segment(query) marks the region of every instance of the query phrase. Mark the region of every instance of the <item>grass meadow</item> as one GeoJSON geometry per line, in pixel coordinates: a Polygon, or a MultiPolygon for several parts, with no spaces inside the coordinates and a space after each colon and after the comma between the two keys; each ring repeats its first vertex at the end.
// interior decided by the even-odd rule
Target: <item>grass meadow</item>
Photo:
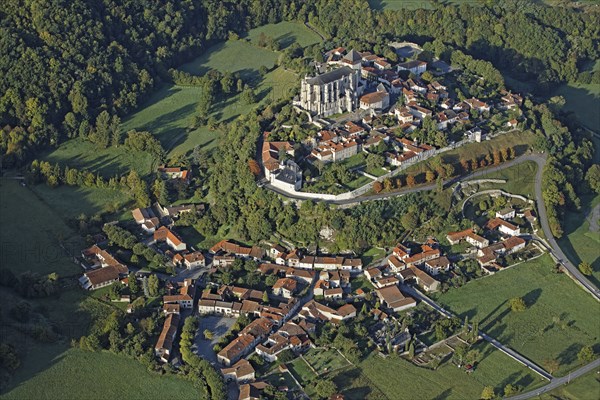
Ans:
{"type": "Polygon", "coordinates": [[[537,171],[537,164],[532,161],[527,161],[499,171],[490,173],[480,177],[473,178],[477,180],[482,179],[501,179],[506,180],[506,183],[488,183],[480,184],[480,190],[495,189],[501,189],[512,194],[517,194],[522,195],[533,200],[535,192],[535,178],[537,171]]]}
{"type": "Polygon", "coordinates": [[[60,242],[72,248],[81,248],[83,241],[71,228],[66,225],[48,205],[34,194],[29,187],[22,187],[17,180],[2,178],[0,182],[0,240],[2,244],[1,265],[17,274],[28,270],[42,274],[56,272],[60,275],[72,275],[80,272],[80,268],[74,264],[64,251],[59,246],[60,242]]]}
{"type": "Polygon", "coordinates": [[[175,395],[176,399],[197,399],[199,394],[193,383],[173,376],[161,376],[148,372],[144,366],[137,361],[107,352],[94,353],[76,349],[71,349],[52,359],[48,368],[32,376],[31,379],[1,396],[2,399],[35,399],[39,400],[72,399],[159,399],[171,398],[175,395]]]}
{"type": "Polygon", "coordinates": [[[490,276],[470,282],[464,286],[435,296],[439,304],[463,318],[467,316],[472,320],[477,317],[480,321],[480,329],[538,364],[543,366],[545,360],[554,359],[561,363],[556,375],[563,375],[581,364],[577,358],[577,354],[584,345],[598,345],[600,334],[600,325],[596,319],[589,317],[600,312],[600,306],[591,296],[581,289],[565,275],[552,272],[553,262],[549,255],[544,256],[490,276]],[[528,306],[524,312],[511,312],[507,302],[514,297],[522,297],[528,306]]]}
{"type": "MultiPolygon", "coordinates": [[[[600,100],[600,84],[589,84],[567,83],[559,86],[553,94],[563,96],[565,100],[565,104],[562,110],[573,112],[581,123],[585,126],[597,132],[600,132],[600,115],[598,112],[598,103],[600,100]]],[[[590,66],[592,70],[600,70],[600,60],[597,60],[594,64],[590,66]]]]}
{"type": "Polygon", "coordinates": [[[448,361],[436,370],[419,367],[408,361],[397,356],[391,356],[383,358],[373,354],[359,364],[360,371],[350,370],[334,380],[343,385],[350,385],[349,389],[342,391],[351,400],[363,398],[370,394],[380,392],[387,398],[417,399],[474,399],[479,398],[484,387],[493,386],[499,395],[507,383],[518,384],[526,390],[544,384],[542,378],[486,343],[476,345],[482,355],[472,374],[468,374],[448,361]],[[367,387],[363,384],[368,382],[367,387]]]}

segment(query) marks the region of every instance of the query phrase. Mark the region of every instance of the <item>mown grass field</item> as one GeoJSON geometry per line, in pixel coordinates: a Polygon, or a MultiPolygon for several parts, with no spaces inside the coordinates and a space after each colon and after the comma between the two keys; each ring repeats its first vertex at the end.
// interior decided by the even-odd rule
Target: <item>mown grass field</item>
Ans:
{"type": "Polygon", "coordinates": [[[598,214],[590,214],[594,208],[600,207],[600,196],[587,195],[581,196],[582,208],[580,211],[570,210],[566,212],[564,220],[564,235],[558,242],[562,249],[572,262],[577,265],[582,261],[588,262],[592,265],[594,272],[590,278],[596,285],[600,285],[600,244],[600,231],[592,229],[589,222],[594,218],[598,219],[598,214]]]}
{"type": "Polygon", "coordinates": [[[279,43],[281,48],[284,49],[290,46],[291,44],[296,43],[303,47],[307,47],[320,41],[321,39],[318,35],[299,22],[293,22],[286,21],[275,24],[269,24],[251,30],[246,37],[248,39],[254,44],[258,44],[258,40],[261,33],[262,33],[273,38],[279,43]]]}
{"type": "Polygon", "coordinates": [[[596,399],[600,398],[600,376],[599,371],[592,371],[574,380],[567,385],[558,388],[541,396],[540,399],[545,400],[555,400],[559,399],[563,400],[583,400],[596,399]]]}
{"type": "Polygon", "coordinates": [[[93,353],[75,349],[71,349],[52,360],[51,366],[2,396],[3,399],[36,399],[40,400],[73,399],[162,399],[175,397],[179,399],[197,399],[199,394],[191,382],[172,376],[167,377],[149,373],[144,366],[137,361],[106,352],[98,353],[93,353]]]}
{"type": "Polygon", "coordinates": [[[81,248],[83,240],[57,216],[55,212],[34,194],[29,187],[22,187],[17,180],[2,178],[0,183],[0,240],[2,247],[0,258],[2,267],[12,270],[16,275],[27,270],[45,275],[56,271],[60,275],[71,275],[80,272],[80,268],[76,266],[59,246],[61,242],[71,248],[81,248]]]}
{"type": "Polygon", "coordinates": [[[419,367],[408,361],[395,356],[391,356],[385,359],[373,354],[359,364],[360,374],[356,371],[350,371],[335,380],[345,389],[345,385],[355,388],[342,391],[350,400],[364,398],[370,393],[382,392],[388,399],[478,399],[485,386],[493,386],[499,395],[507,383],[518,384],[527,390],[543,384],[542,379],[504,354],[494,349],[485,342],[477,346],[482,355],[480,362],[476,365],[475,372],[469,374],[450,363],[445,363],[436,370],[419,367]],[[368,389],[352,380],[364,381],[365,377],[368,383],[368,389]]]}
{"type": "MultiPolygon", "coordinates": [[[[107,177],[129,173],[132,169],[137,171],[141,175],[145,175],[151,172],[153,167],[152,162],[152,157],[148,154],[144,152],[131,151],[123,146],[117,147],[110,147],[106,149],[98,149],[96,145],[83,139],[76,138],[63,143],[57,148],[44,155],[43,159],[52,163],[57,163],[74,168],[82,169],[86,169],[95,173],[100,173],[102,176],[107,177]]],[[[126,127],[125,131],[131,129],[126,127]]]]}
{"type": "Polygon", "coordinates": [[[530,199],[534,198],[535,188],[535,179],[537,171],[537,164],[532,161],[528,161],[513,166],[500,171],[490,173],[480,177],[473,178],[477,180],[482,179],[501,179],[506,180],[506,183],[485,183],[480,185],[481,190],[492,189],[501,189],[509,193],[522,195],[530,199]]]}
{"type": "Polygon", "coordinates": [[[105,188],[87,187],[78,187],[60,186],[53,189],[45,184],[41,184],[30,187],[43,201],[47,205],[54,211],[64,220],[70,220],[75,219],[83,214],[88,217],[98,214],[103,214],[107,213],[113,215],[118,216],[124,213],[131,219],[129,211],[132,207],[132,199],[128,194],[122,191],[105,188]]]}
{"type": "MultiPolygon", "coordinates": [[[[281,23],[251,30],[249,34],[251,41],[242,40],[231,40],[213,45],[201,56],[179,68],[194,75],[203,75],[211,69],[239,73],[243,80],[254,88],[260,103],[270,98],[277,99],[288,95],[290,88],[297,85],[295,73],[274,66],[280,53],[261,48],[253,44],[252,38],[258,38],[261,31],[286,40],[303,36],[302,29],[308,37],[315,34],[301,25],[292,23],[281,23]],[[257,70],[263,65],[269,68],[269,72],[261,77],[257,70]],[[289,29],[289,37],[285,34],[289,29]]],[[[197,87],[165,85],[149,99],[143,107],[124,121],[123,127],[125,131],[132,129],[146,130],[156,135],[170,155],[186,153],[198,145],[209,151],[219,143],[217,133],[203,126],[193,130],[189,130],[202,89],[197,87]]],[[[240,102],[239,94],[228,98],[221,98],[213,105],[211,115],[219,122],[230,122],[240,115],[254,108],[256,104],[245,105],[240,102]]]]}
{"type": "Polygon", "coordinates": [[[552,272],[553,262],[548,254],[492,276],[470,282],[462,287],[435,296],[438,303],[461,317],[478,318],[480,322],[480,329],[542,366],[545,360],[554,359],[561,363],[557,375],[563,375],[581,364],[577,358],[577,354],[584,345],[597,345],[600,335],[600,325],[594,316],[600,312],[600,306],[592,297],[577,286],[565,275],[552,272]],[[522,297],[528,306],[527,310],[520,312],[511,312],[507,302],[514,297],[522,297]]]}

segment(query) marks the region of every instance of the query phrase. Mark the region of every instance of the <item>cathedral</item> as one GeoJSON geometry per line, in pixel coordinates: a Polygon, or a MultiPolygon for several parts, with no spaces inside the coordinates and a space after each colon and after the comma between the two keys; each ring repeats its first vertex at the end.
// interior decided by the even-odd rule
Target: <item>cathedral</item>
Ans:
{"type": "Polygon", "coordinates": [[[307,77],[303,79],[301,83],[300,106],[314,115],[321,117],[326,117],[334,114],[354,111],[358,106],[360,71],[347,66],[343,66],[334,70],[312,77],[307,77]]]}

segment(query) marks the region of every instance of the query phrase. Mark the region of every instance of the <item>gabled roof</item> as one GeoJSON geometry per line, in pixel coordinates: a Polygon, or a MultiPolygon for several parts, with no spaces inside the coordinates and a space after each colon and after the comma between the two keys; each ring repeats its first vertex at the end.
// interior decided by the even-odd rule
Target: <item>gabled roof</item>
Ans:
{"type": "Polygon", "coordinates": [[[314,85],[321,85],[333,82],[338,80],[346,76],[353,74],[355,72],[351,68],[347,67],[342,67],[332,71],[322,74],[312,78],[309,78],[305,81],[309,84],[314,85]]]}

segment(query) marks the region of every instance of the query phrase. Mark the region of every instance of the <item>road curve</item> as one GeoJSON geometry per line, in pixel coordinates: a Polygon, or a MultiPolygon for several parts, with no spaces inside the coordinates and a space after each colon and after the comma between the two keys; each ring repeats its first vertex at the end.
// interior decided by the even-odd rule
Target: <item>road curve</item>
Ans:
{"type": "Polygon", "coordinates": [[[566,376],[559,378],[555,378],[548,384],[542,387],[532,391],[507,398],[509,400],[524,400],[532,398],[537,397],[542,394],[548,392],[568,383],[572,380],[592,371],[596,369],[600,368],[600,357],[594,361],[570,373],[566,376]]]}
{"type": "MultiPolygon", "coordinates": [[[[533,153],[529,153],[518,157],[502,164],[473,172],[444,181],[444,187],[461,181],[484,176],[531,160],[537,164],[537,172],[535,178],[535,199],[537,207],[538,215],[542,229],[546,237],[546,241],[550,247],[554,256],[558,261],[581,286],[598,300],[600,300],[600,290],[583,275],[579,270],[568,258],[564,253],[554,238],[550,229],[545,206],[542,195],[542,176],[547,157],[545,154],[533,153]]],[[[338,205],[349,205],[366,201],[379,200],[406,195],[406,194],[434,190],[438,184],[435,183],[411,188],[407,188],[391,193],[384,193],[345,200],[327,200],[311,199],[315,201],[323,201],[338,205]]],[[[286,197],[298,200],[308,200],[300,194],[296,195],[289,195],[280,191],[271,185],[266,184],[265,187],[278,193],[286,197]]]]}

